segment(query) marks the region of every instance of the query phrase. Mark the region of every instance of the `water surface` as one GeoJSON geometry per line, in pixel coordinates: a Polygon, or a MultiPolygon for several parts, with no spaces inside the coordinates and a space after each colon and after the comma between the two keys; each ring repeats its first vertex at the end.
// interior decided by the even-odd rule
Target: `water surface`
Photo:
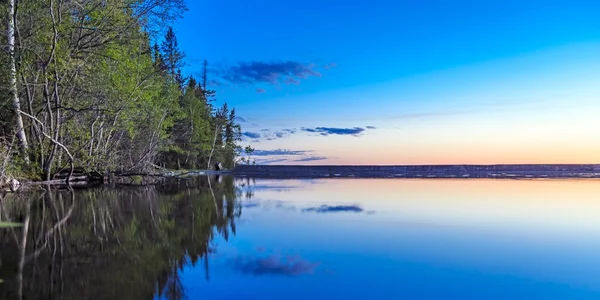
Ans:
{"type": "Polygon", "coordinates": [[[223,177],[215,178],[198,177],[164,186],[103,188],[77,191],[50,191],[29,197],[5,196],[0,204],[2,220],[22,221],[29,225],[23,228],[1,229],[0,298],[55,299],[417,299],[600,299],[600,180],[446,180],[366,179],[274,180],[223,177]]]}

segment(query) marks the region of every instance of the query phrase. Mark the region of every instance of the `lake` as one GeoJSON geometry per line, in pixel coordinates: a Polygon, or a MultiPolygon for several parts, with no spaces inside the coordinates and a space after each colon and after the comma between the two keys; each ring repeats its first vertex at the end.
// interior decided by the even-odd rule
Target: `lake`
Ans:
{"type": "Polygon", "coordinates": [[[0,196],[0,221],[18,221],[25,224],[19,228],[0,228],[0,299],[198,299],[600,299],[600,180],[394,179],[347,179],[283,180],[224,177],[192,177],[158,186],[103,187],[83,190],[53,190],[28,194],[0,196]]]}

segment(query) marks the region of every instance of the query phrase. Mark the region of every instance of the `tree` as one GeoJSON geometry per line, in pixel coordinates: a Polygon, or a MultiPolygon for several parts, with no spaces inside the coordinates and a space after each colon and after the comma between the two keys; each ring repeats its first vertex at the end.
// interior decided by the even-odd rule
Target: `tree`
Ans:
{"type": "Polygon", "coordinates": [[[0,3],[5,12],[1,17],[0,31],[8,34],[0,36],[0,43],[6,43],[8,52],[0,52],[0,82],[5,82],[0,93],[0,140],[14,140],[24,161],[30,160],[28,171],[38,178],[51,179],[58,173],[75,166],[85,170],[146,172],[158,165],[165,167],[199,167],[216,158],[227,165],[235,158],[240,127],[235,122],[235,111],[225,105],[219,109],[214,110],[215,92],[207,88],[207,62],[204,62],[204,73],[201,79],[190,78],[188,85],[182,69],[185,55],[179,48],[175,32],[168,24],[185,10],[184,0],[96,0],[74,1],[25,1],[7,0],[0,3]],[[158,43],[159,33],[165,38],[158,43]]]}
{"type": "Polygon", "coordinates": [[[12,100],[12,103],[15,116],[16,135],[19,140],[21,151],[21,155],[26,163],[29,163],[28,150],[28,144],[21,113],[21,108],[17,85],[16,53],[15,52],[15,39],[16,25],[15,21],[16,17],[16,7],[15,0],[9,0],[8,5],[8,18],[7,35],[8,43],[9,65],[9,88],[12,100]]]}
{"type": "Polygon", "coordinates": [[[246,162],[248,163],[246,164],[250,164],[251,158],[251,156],[255,150],[255,149],[248,145],[248,146],[245,147],[244,150],[247,156],[246,162]]]}
{"type": "Polygon", "coordinates": [[[161,52],[160,51],[158,44],[154,44],[152,49],[153,59],[154,66],[158,72],[165,72],[167,71],[167,67],[165,63],[161,52]]]}
{"type": "Polygon", "coordinates": [[[180,70],[183,65],[184,54],[179,50],[176,36],[172,27],[168,27],[167,32],[161,45],[162,56],[164,60],[165,66],[172,79],[182,87],[184,80],[180,70]]]}

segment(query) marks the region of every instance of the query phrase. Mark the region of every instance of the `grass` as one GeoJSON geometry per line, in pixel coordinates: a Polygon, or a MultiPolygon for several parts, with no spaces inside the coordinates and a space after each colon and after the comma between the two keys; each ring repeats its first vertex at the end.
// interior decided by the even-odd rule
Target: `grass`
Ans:
{"type": "Polygon", "coordinates": [[[7,222],[1,222],[0,220],[0,228],[16,227],[20,227],[24,224],[21,223],[7,222]]]}

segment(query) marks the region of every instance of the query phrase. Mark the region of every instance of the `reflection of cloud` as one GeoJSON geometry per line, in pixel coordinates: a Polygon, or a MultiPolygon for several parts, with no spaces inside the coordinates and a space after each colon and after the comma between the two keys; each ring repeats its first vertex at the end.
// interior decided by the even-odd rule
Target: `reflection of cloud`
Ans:
{"type": "Polygon", "coordinates": [[[341,128],[321,127],[317,127],[315,128],[302,128],[302,130],[307,132],[314,133],[319,133],[319,134],[324,136],[333,135],[347,135],[358,136],[366,129],[358,127],[350,128],[341,128]]]}
{"type": "Polygon", "coordinates": [[[257,88],[256,91],[258,93],[264,93],[267,91],[265,89],[261,88],[257,88]]]}
{"type": "Polygon", "coordinates": [[[297,186],[289,185],[279,185],[261,184],[258,184],[254,185],[247,187],[250,188],[253,190],[287,190],[295,188],[297,188],[297,186]]]}
{"type": "Polygon", "coordinates": [[[328,157],[320,156],[308,156],[310,157],[306,157],[294,160],[296,162],[304,162],[315,161],[324,160],[328,159],[328,157]]]}
{"type": "Polygon", "coordinates": [[[364,210],[364,209],[356,205],[345,205],[333,206],[323,205],[319,207],[306,208],[301,211],[306,212],[328,213],[341,212],[353,212],[357,213],[365,211],[364,210]]]}
{"type": "Polygon", "coordinates": [[[314,263],[309,262],[299,257],[291,257],[293,256],[281,257],[272,255],[265,257],[239,257],[233,260],[233,267],[238,271],[246,275],[261,276],[267,275],[284,276],[295,276],[307,274],[313,274],[315,269],[320,265],[320,262],[314,263]]]}
{"type": "Polygon", "coordinates": [[[367,129],[376,129],[376,127],[374,126],[366,126],[367,129]]]}
{"type": "Polygon", "coordinates": [[[303,155],[309,152],[312,152],[312,150],[292,150],[284,149],[264,150],[256,149],[253,153],[254,156],[262,156],[283,155],[303,155]]]}
{"type": "Polygon", "coordinates": [[[249,203],[244,203],[240,205],[244,208],[255,208],[260,206],[260,204],[255,202],[251,202],[249,203]]]}

